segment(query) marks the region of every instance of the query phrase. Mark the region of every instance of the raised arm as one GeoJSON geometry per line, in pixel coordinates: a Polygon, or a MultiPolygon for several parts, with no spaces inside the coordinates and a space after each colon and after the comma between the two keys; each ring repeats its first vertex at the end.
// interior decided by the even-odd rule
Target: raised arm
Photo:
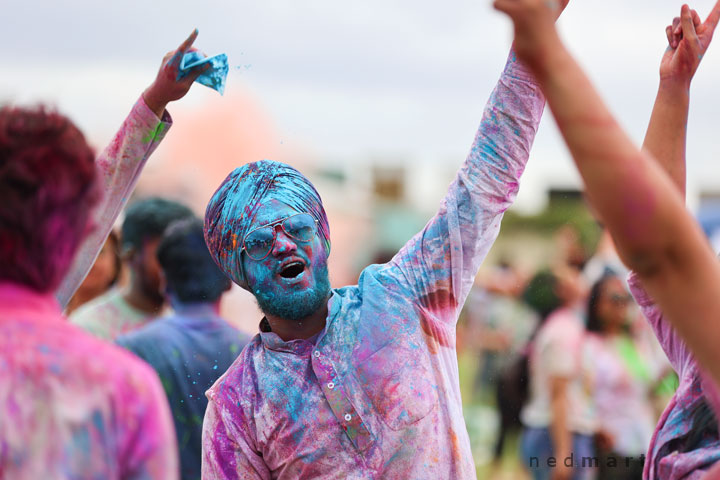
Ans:
{"type": "Polygon", "coordinates": [[[98,184],[101,190],[101,198],[93,213],[93,229],[80,246],[70,269],[56,292],[56,297],[64,308],[91,268],[107,237],[117,217],[131,195],[146,161],[164,137],[171,124],[171,119],[165,108],[169,102],[182,98],[189,90],[196,77],[201,74],[208,65],[178,80],[178,69],[183,54],[190,50],[198,32],[194,30],[190,36],[175,50],[166,55],[154,81],[143,93],[136,103],[111,142],[97,158],[98,184]]]}
{"type": "MultiPolygon", "coordinates": [[[[686,7],[682,9],[680,16],[673,19],[672,24],[666,27],[668,46],[661,59],[659,87],[645,139],[643,149],[653,155],[659,165],[669,176],[684,199],[686,184],[685,172],[686,132],[688,117],[690,84],[711,41],[720,11],[719,3],[704,23],[700,19],[697,12],[686,7]],[[691,41],[696,35],[698,41],[691,41]]],[[[644,290],[637,276],[632,274],[630,278],[631,289],[643,313],[652,326],[662,346],[676,371],[680,372],[684,369],[690,354],[686,344],[679,336],[677,332],[665,319],[663,313],[651,297],[644,290]]]]}
{"type": "Polygon", "coordinates": [[[688,120],[690,84],[709,46],[720,15],[720,2],[718,2],[706,21],[702,23],[696,11],[684,6],[681,11],[681,16],[674,18],[672,24],[666,27],[668,46],[661,60],[659,87],[643,146],[644,150],[650,153],[669,176],[684,198],[686,186],[685,165],[687,124],[688,120]]]}
{"type": "MultiPolygon", "coordinates": [[[[553,114],[585,183],[589,199],[612,234],[621,257],[628,267],[635,270],[648,291],[657,301],[668,319],[685,339],[700,362],[710,370],[716,380],[720,379],[720,329],[715,328],[720,312],[720,267],[700,228],[685,209],[683,199],[670,179],[649,153],[639,151],[614,120],[590,82],[561,42],[553,23],[553,5],[545,0],[495,0],[496,8],[507,13],[513,19],[517,52],[532,68],[546,95],[553,114]]],[[[697,54],[697,37],[684,34],[697,54]]],[[[686,14],[683,18],[683,32],[693,26],[686,14]]]]}

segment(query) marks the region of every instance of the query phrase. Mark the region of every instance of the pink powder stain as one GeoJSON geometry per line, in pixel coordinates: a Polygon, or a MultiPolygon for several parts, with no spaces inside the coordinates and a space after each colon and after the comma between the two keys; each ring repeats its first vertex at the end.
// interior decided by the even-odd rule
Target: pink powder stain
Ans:
{"type": "MultiPolygon", "coordinates": [[[[454,339],[443,329],[436,327],[434,317],[424,312],[420,316],[421,327],[425,335],[425,340],[431,354],[437,354],[440,347],[454,348],[454,339]]],[[[448,315],[454,315],[457,308],[457,303],[451,290],[445,289],[439,289],[429,293],[424,297],[420,299],[420,303],[427,306],[430,311],[437,314],[442,318],[448,315]]]]}

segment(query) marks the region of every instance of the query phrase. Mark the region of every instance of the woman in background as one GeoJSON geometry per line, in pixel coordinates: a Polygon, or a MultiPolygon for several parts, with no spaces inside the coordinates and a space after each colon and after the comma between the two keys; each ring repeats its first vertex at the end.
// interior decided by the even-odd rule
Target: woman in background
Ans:
{"type": "Polygon", "coordinates": [[[585,349],[585,355],[594,362],[593,395],[601,428],[596,438],[600,463],[599,480],[635,480],[641,478],[643,466],[641,457],[647,450],[656,420],[649,400],[650,392],[658,373],[653,371],[652,352],[649,345],[644,345],[631,334],[628,323],[629,306],[632,299],[620,278],[612,274],[601,277],[591,288],[588,304],[585,349]],[[607,468],[613,459],[618,465],[614,468],[607,468]]]}

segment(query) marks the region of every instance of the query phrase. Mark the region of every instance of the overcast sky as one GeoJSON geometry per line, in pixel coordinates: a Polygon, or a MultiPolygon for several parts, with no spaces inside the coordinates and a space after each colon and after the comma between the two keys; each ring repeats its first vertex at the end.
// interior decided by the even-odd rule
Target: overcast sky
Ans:
{"type": "MultiPolygon", "coordinates": [[[[274,122],[281,138],[305,145],[322,159],[357,160],[369,155],[395,155],[445,163],[450,158],[464,159],[487,98],[504,64],[511,39],[510,21],[492,10],[490,0],[412,1],[366,0],[362,2],[284,0],[209,2],[126,0],[120,2],[4,0],[0,50],[3,66],[0,78],[0,100],[17,102],[44,101],[54,104],[73,118],[99,146],[107,141],[135,99],[153,77],[163,55],[182,41],[195,26],[201,31],[196,46],[208,54],[227,53],[232,67],[226,91],[253,96],[274,122]]],[[[664,28],[680,10],[680,0],[573,0],[561,20],[561,32],[619,119],[640,144],[656,91],[658,62],[665,47],[664,28]]],[[[720,44],[711,46],[693,84],[689,132],[690,190],[720,189],[720,143],[714,141],[719,131],[720,44]]],[[[544,185],[575,185],[577,176],[550,116],[545,116],[518,201],[531,206],[544,185]]],[[[193,89],[182,108],[193,108],[217,93],[203,87],[193,89]]],[[[694,6],[704,19],[714,2],[700,0],[694,6]]]]}

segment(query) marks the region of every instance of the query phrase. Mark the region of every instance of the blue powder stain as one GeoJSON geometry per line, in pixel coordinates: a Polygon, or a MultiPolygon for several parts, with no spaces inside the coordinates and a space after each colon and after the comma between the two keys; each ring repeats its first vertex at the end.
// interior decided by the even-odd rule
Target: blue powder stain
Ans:
{"type": "Polygon", "coordinates": [[[213,370],[217,370],[218,368],[217,364],[216,366],[215,364],[213,367],[213,370]]]}

